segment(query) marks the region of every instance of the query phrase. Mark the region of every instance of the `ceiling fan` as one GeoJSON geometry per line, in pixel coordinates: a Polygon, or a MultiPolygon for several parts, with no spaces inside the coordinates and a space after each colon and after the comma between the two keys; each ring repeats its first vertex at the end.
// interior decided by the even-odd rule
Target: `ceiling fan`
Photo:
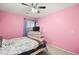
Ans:
{"type": "Polygon", "coordinates": [[[35,13],[40,13],[40,9],[46,9],[46,6],[39,6],[39,3],[34,3],[26,4],[28,3],[23,3],[21,4],[29,7],[30,7],[32,12],[35,13]]]}

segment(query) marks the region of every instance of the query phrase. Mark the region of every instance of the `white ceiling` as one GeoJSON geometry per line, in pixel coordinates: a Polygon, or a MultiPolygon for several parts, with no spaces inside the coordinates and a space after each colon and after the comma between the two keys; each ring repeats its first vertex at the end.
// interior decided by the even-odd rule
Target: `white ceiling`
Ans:
{"type": "Polygon", "coordinates": [[[39,5],[43,5],[46,6],[46,9],[42,10],[40,10],[40,13],[33,13],[31,12],[31,8],[23,5],[20,3],[0,3],[0,11],[4,11],[13,13],[24,16],[38,17],[42,17],[47,15],[51,13],[52,11],[52,13],[63,9],[71,6],[75,4],[67,3],[39,3],[39,5]]]}

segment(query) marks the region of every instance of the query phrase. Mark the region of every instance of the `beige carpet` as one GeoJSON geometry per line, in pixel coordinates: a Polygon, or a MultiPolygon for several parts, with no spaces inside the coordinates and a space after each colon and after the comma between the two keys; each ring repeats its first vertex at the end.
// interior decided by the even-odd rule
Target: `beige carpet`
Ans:
{"type": "Polygon", "coordinates": [[[56,47],[49,44],[47,44],[48,53],[46,50],[46,52],[44,51],[41,52],[37,55],[73,55],[73,54],[63,50],[56,47]]]}

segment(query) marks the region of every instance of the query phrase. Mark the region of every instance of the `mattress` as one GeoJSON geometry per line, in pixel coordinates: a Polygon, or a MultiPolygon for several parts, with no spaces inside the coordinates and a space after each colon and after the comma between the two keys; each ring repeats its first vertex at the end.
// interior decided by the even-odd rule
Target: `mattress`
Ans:
{"type": "Polygon", "coordinates": [[[20,38],[15,38],[8,40],[4,39],[2,43],[2,48],[0,48],[0,55],[15,55],[20,54],[26,51],[31,51],[29,50],[35,49],[39,46],[39,42],[35,40],[33,40],[27,37],[22,37],[20,38]]]}

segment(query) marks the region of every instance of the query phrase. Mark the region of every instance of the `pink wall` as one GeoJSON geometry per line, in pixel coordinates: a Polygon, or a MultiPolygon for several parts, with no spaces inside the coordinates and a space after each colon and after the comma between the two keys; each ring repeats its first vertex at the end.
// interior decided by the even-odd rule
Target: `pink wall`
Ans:
{"type": "Polygon", "coordinates": [[[41,30],[45,36],[46,40],[53,45],[55,45],[59,47],[64,48],[66,50],[79,54],[79,4],[72,7],[68,8],[67,8],[61,11],[57,12],[54,14],[52,14],[46,17],[40,19],[39,24],[41,28],[41,30]]]}
{"type": "Polygon", "coordinates": [[[0,35],[1,35],[5,38],[9,38],[22,36],[23,34],[23,29],[24,17],[15,15],[15,14],[8,13],[4,12],[0,12],[0,35]]]}

